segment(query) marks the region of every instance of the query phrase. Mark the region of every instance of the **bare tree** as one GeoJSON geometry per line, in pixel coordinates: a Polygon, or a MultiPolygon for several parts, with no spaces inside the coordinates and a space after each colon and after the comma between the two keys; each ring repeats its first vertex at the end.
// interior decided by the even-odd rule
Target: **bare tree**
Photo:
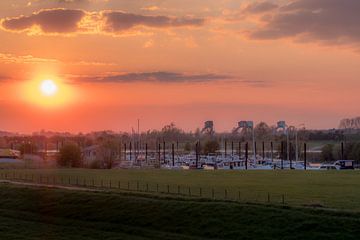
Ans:
{"type": "Polygon", "coordinates": [[[342,129],[350,129],[354,130],[355,128],[355,130],[360,129],[360,117],[357,117],[353,118],[349,118],[343,119],[340,121],[339,128],[342,129]]]}

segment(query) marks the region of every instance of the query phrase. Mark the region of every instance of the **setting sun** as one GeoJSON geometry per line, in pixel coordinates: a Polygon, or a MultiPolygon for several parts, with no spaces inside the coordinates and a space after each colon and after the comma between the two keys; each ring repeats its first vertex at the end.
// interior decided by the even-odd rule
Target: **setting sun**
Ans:
{"type": "Polygon", "coordinates": [[[48,96],[53,96],[57,93],[58,89],[58,87],[54,81],[52,80],[43,80],[40,85],[40,90],[43,95],[48,96]]]}
{"type": "Polygon", "coordinates": [[[27,81],[22,84],[23,100],[27,103],[40,107],[44,107],[48,109],[68,106],[74,99],[74,89],[72,85],[66,84],[63,80],[53,75],[47,76],[39,76],[32,80],[27,81]]]}

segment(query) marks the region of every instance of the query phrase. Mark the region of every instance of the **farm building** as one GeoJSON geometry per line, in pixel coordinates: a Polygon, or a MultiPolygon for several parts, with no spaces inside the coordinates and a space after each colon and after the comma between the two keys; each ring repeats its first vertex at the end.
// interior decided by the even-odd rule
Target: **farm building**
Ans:
{"type": "Polygon", "coordinates": [[[16,150],[8,149],[0,149],[0,163],[14,163],[21,162],[21,160],[19,160],[21,156],[21,152],[16,150]]]}
{"type": "Polygon", "coordinates": [[[20,151],[16,150],[8,149],[0,149],[0,158],[16,159],[20,158],[21,155],[20,151]]]}

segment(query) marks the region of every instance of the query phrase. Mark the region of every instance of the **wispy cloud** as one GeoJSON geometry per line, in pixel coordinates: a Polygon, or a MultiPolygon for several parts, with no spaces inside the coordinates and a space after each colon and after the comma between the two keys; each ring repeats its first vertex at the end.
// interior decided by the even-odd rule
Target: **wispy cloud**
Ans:
{"type": "Polygon", "coordinates": [[[99,76],[74,76],[70,77],[70,80],[75,83],[87,82],[98,83],[121,83],[144,82],[154,82],[167,83],[196,82],[209,82],[225,80],[229,80],[234,77],[226,75],[210,74],[191,74],[171,72],[159,71],[157,72],[151,72],[129,73],[116,73],[99,76]]]}
{"type": "Polygon", "coordinates": [[[161,9],[160,7],[152,5],[153,6],[150,6],[142,7],[141,10],[150,11],[157,11],[161,9]]]}
{"type": "Polygon", "coordinates": [[[0,75],[0,82],[8,80],[12,79],[11,78],[11,77],[3,75],[0,75]]]}
{"type": "Polygon", "coordinates": [[[37,63],[55,63],[60,62],[56,59],[44,58],[35,57],[31,55],[25,55],[19,56],[12,54],[4,53],[0,53],[0,62],[5,63],[30,63],[28,64],[37,63]]]}
{"type": "Polygon", "coordinates": [[[259,1],[255,2],[252,2],[246,5],[242,11],[242,13],[248,13],[255,14],[267,12],[278,8],[278,5],[272,2],[264,1],[259,1]]]}
{"type": "Polygon", "coordinates": [[[7,53],[0,53],[0,63],[9,64],[39,64],[44,63],[65,64],[69,65],[88,66],[114,66],[117,64],[109,62],[91,61],[86,61],[82,60],[78,61],[70,61],[66,62],[53,58],[48,58],[36,57],[32,55],[18,55],[7,53]]]}
{"type": "Polygon", "coordinates": [[[58,3],[63,4],[78,4],[89,3],[92,1],[88,0],[58,0],[58,3]]]}
{"type": "Polygon", "coordinates": [[[183,27],[200,26],[204,24],[205,20],[201,18],[189,17],[177,17],[158,15],[143,15],[130,13],[119,11],[109,11],[89,12],[82,10],[57,8],[59,9],[45,9],[35,12],[28,16],[22,16],[10,18],[5,18],[1,20],[1,25],[4,30],[18,32],[26,32],[29,34],[57,34],[96,33],[114,33],[121,34],[126,32],[135,28],[170,28],[183,27]]]}
{"type": "Polygon", "coordinates": [[[272,83],[264,81],[258,80],[254,80],[242,79],[241,77],[223,74],[210,73],[198,74],[184,73],[164,71],[159,71],[155,72],[136,72],[118,73],[114,73],[99,75],[69,75],[66,77],[70,83],[76,84],[87,83],[95,83],[99,84],[104,83],[104,84],[109,83],[160,83],[164,84],[179,83],[208,83],[221,82],[236,83],[247,86],[259,88],[268,87],[272,85],[272,83]]]}

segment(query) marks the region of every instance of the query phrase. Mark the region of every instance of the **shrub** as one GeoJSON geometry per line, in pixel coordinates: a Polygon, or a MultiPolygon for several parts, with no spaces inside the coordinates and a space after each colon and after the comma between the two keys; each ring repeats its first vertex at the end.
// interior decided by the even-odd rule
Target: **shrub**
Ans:
{"type": "Polygon", "coordinates": [[[81,151],[79,147],[77,145],[73,144],[65,144],[60,150],[57,163],[58,163],[59,166],[64,167],[81,167],[82,165],[81,155],[81,151]]]}

